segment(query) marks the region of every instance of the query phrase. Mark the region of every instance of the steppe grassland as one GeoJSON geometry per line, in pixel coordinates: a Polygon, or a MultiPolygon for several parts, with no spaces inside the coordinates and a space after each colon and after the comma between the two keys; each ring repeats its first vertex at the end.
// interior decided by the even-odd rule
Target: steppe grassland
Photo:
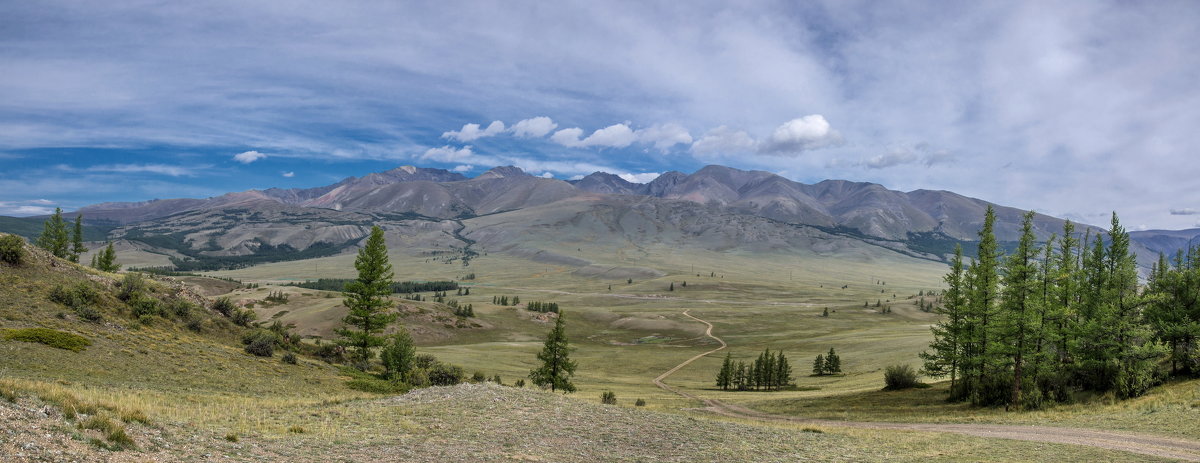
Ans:
{"type": "MultiPolygon", "coordinates": [[[[609,248],[593,253],[582,247],[554,251],[607,266],[656,268],[669,274],[658,278],[592,278],[575,275],[573,267],[536,262],[499,253],[480,254],[466,268],[458,261],[447,264],[426,255],[415,255],[393,247],[390,255],[398,280],[458,279],[473,272],[477,279],[461,282],[471,288],[471,296],[449,297],[474,306],[478,317],[495,329],[457,331],[455,337],[425,342],[421,349],[488,376],[499,374],[508,384],[528,374],[549,324],[530,320],[527,311],[491,305],[492,295],[519,296],[524,302],[535,300],[559,302],[568,315],[568,330],[579,366],[579,396],[598,399],[600,392],[612,389],[623,403],[643,397],[652,408],[676,409],[694,404],[654,387],[649,380],[691,356],[717,347],[716,342],[703,336],[704,326],[680,314],[685,310],[714,324],[714,333],[729,342],[736,359],[750,361],[764,349],[783,350],[789,356],[801,390],[770,393],[711,391],[713,378],[725,352],[702,359],[672,376],[671,384],[733,402],[785,397],[803,397],[880,388],[882,367],[894,363],[916,363],[916,356],[927,344],[933,316],[919,311],[908,296],[940,287],[944,264],[903,257],[891,252],[865,245],[848,255],[823,256],[813,253],[730,253],[652,246],[629,247],[619,254],[609,248]],[[812,358],[835,347],[843,358],[846,376],[809,378],[812,358]],[[894,313],[882,315],[874,306],[876,300],[889,301],[894,313]],[[820,316],[826,306],[831,316],[820,316]]],[[[320,278],[354,277],[352,253],[324,258],[271,264],[212,274],[251,282],[274,283],[320,278]]],[[[288,303],[289,316],[328,320],[337,300],[321,296],[288,303]]]]}

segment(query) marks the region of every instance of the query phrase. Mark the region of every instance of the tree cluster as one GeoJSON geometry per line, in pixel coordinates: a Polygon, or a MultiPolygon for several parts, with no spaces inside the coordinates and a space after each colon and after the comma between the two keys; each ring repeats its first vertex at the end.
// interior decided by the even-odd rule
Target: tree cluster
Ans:
{"type": "Polygon", "coordinates": [[[72,230],[68,232],[67,225],[62,216],[62,208],[56,208],[54,214],[44,222],[42,232],[36,241],[36,245],[50,252],[57,257],[67,259],[78,264],[80,255],[87,252],[88,248],[83,245],[83,237],[82,216],[77,214],[72,230]]]}
{"type": "Polygon", "coordinates": [[[560,311],[558,303],[552,302],[531,301],[526,305],[527,310],[542,313],[552,312],[557,314],[560,311]]]}
{"type": "Polygon", "coordinates": [[[1107,236],[1091,236],[1090,230],[1077,239],[1073,224],[1065,222],[1061,237],[1053,236],[1040,248],[1034,235],[1033,212],[1025,214],[1017,247],[1008,256],[1002,255],[994,235],[995,212],[989,206],[980,235],[977,258],[964,267],[961,248],[957,248],[945,281],[948,285],[937,311],[946,318],[933,327],[934,341],[923,354],[925,375],[937,377],[950,376],[952,399],[983,405],[1036,408],[1045,403],[1069,400],[1072,391],[1083,390],[1114,393],[1122,399],[1141,395],[1161,379],[1157,365],[1166,353],[1151,317],[1155,290],[1141,291],[1129,236],[1114,213],[1107,236]]]}
{"type": "Polygon", "coordinates": [[[763,352],[750,364],[740,361],[733,361],[732,352],[728,353],[716,378],[716,385],[724,390],[758,390],[777,391],[792,383],[792,368],[783,352],[773,353],[768,349],[763,352]]]}
{"type": "Polygon", "coordinates": [[[836,375],[842,373],[840,356],[836,353],[835,349],[831,347],[828,353],[824,355],[819,354],[815,357],[812,370],[812,374],[818,376],[836,375]]]}
{"type": "Polygon", "coordinates": [[[512,296],[511,299],[507,296],[493,296],[493,304],[503,306],[516,306],[520,304],[520,300],[519,296],[512,296]]]}
{"type": "Polygon", "coordinates": [[[1146,320],[1151,326],[1157,339],[1167,346],[1171,375],[1192,376],[1200,375],[1200,351],[1196,342],[1200,337],[1200,247],[1194,247],[1186,253],[1180,252],[1169,261],[1165,255],[1161,255],[1150,276],[1146,291],[1150,301],[1145,313],[1146,320]]]}

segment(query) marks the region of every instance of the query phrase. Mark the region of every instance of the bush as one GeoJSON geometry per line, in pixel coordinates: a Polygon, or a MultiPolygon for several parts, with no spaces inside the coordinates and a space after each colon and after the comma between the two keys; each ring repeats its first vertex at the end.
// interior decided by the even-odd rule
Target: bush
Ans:
{"type": "Polygon", "coordinates": [[[414,359],[414,367],[429,370],[439,363],[435,356],[428,354],[418,354],[414,359]]]}
{"type": "Polygon", "coordinates": [[[515,387],[519,388],[523,388],[525,385],[525,380],[523,379],[518,379],[514,384],[515,387]]]}
{"type": "Polygon", "coordinates": [[[82,351],[92,344],[88,338],[74,334],[46,328],[26,328],[24,329],[13,329],[7,330],[4,334],[5,339],[10,340],[41,343],[48,346],[76,352],[82,351]]]}
{"type": "Polygon", "coordinates": [[[439,362],[432,368],[428,371],[429,380],[432,385],[443,386],[455,385],[461,383],[465,378],[465,372],[460,366],[444,364],[439,362]]]}
{"type": "Polygon", "coordinates": [[[910,365],[891,365],[886,367],[884,375],[885,383],[885,390],[896,390],[907,389],[916,387],[920,384],[917,379],[917,373],[910,365]]]}
{"type": "Polygon", "coordinates": [[[601,395],[601,403],[608,405],[617,405],[617,399],[615,393],[611,391],[604,391],[601,395]]]}
{"type": "Polygon", "coordinates": [[[258,317],[252,310],[246,309],[235,309],[232,313],[231,320],[234,324],[245,327],[247,327],[258,317]]]}
{"type": "Polygon", "coordinates": [[[340,345],[330,343],[328,344],[322,344],[318,346],[313,353],[314,355],[328,363],[345,363],[347,360],[347,355],[345,347],[340,345]]]}
{"type": "Polygon", "coordinates": [[[5,235],[0,237],[0,261],[15,266],[23,265],[25,255],[24,246],[24,240],[16,235],[5,235]]]}
{"type": "Polygon", "coordinates": [[[372,393],[385,394],[402,394],[407,392],[411,389],[408,384],[401,382],[396,382],[384,380],[372,377],[360,377],[347,382],[347,387],[355,390],[372,393]]]}
{"type": "Polygon", "coordinates": [[[140,319],[146,316],[156,316],[162,314],[158,304],[158,300],[139,294],[135,294],[132,298],[127,301],[132,310],[132,315],[136,318],[140,319]]]}
{"type": "Polygon", "coordinates": [[[646,401],[643,399],[640,398],[635,401],[635,406],[639,407],[643,407],[646,405],[646,401]]]}
{"type": "Polygon", "coordinates": [[[472,383],[481,383],[487,380],[487,379],[484,373],[477,371],[473,373],[471,380],[472,383]]]}
{"type": "Polygon", "coordinates": [[[295,365],[298,363],[298,359],[294,353],[289,351],[284,354],[281,358],[281,362],[288,364],[295,365]]]}
{"type": "Polygon", "coordinates": [[[227,297],[222,297],[213,302],[210,308],[215,311],[226,317],[231,316],[235,308],[236,308],[233,302],[227,297]]]}
{"type": "Polygon", "coordinates": [[[269,331],[260,329],[253,332],[246,336],[243,340],[246,352],[261,357],[271,357],[276,346],[279,341],[278,336],[269,331]]]}
{"type": "Polygon", "coordinates": [[[169,309],[171,313],[181,320],[186,320],[190,318],[192,312],[195,308],[195,305],[188,301],[181,299],[177,299],[170,302],[169,309]]]}
{"type": "Polygon", "coordinates": [[[117,297],[123,301],[128,301],[132,299],[137,295],[147,292],[147,286],[140,273],[132,272],[134,273],[127,273],[120,284],[120,290],[117,297]]]}
{"type": "Polygon", "coordinates": [[[415,388],[427,387],[431,384],[427,370],[418,368],[408,371],[404,376],[404,382],[415,388]]]}

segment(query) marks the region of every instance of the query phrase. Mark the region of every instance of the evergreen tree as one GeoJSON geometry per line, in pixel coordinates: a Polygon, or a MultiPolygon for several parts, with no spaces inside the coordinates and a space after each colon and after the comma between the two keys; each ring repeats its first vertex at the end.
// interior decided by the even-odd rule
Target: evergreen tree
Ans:
{"type": "Polygon", "coordinates": [[[985,213],[984,223],[979,233],[980,240],[978,245],[977,258],[968,269],[970,293],[964,316],[967,333],[964,345],[965,349],[964,361],[961,366],[964,382],[970,382],[964,390],[978,393],[977,385],[982,385],[998,362],[995,346],[989,343],[989,336],[994,329],[991,325],[999,297],[999,262],[1001,255],[994,233],[995,214],[993,208],[989,205],[985,213]]]}
{"type": "Polygon", "coordinates": [[[669,286],[669,291],[674,291],[674,284],[672,281],[669,286]]]}
{"type": "Polygon", "coordinates": [[[832,347],[826,355],[825,364],[825,370],[827,374],[837,374],[842,372],[840,358],[832,347]]]}
{"type": "Polygon", "coordinates": [[[68,259],[73,262],[78,263],[80,256],[89,250],[83,245],[83,237],[82,216],[77,214],[74,224],[73,232],[71,238],[72,243],[71,248],[68,253],[68,259]]]}
{"type": "MultiPolygon", "coordinates": [[[[1027,358],[1032,356],[1033,338],[1033,327],[1041,323],[1034,317],[1040,313],[1037,296],[1040,292],[1040,281],[1037,261],[1040,251],[1036,245],[1033,227],[1034,212],[1030,211],[1023,216],[1022,233],[1015,251],[1006,259],[1003,271],[1003,295],[997,317],[997,350],[1005,355],[1012,366],[1011,398],[1008,403],[1015,408],[1022,405],[1021,396],[1027,358]]],[[[1032,378],[1035,384],[1038,378],[1032,378]]]]}
{"type": "Polygon", "coordinates": [[[569,380],[576,370],[576,363],[569,359],[569,346],[565,331],[564,318],[561,312],[556,320],[555,326],[548,335],[543,349],[536,357],[543,363],[540,367],[531,371],[529,376],[533,383],[541,387],[548,387],[553,391],[561,390],[565,393],[575,392],[576,386],[569,380]]]}
{"type": "Polygon", "coordinates": [[[776,378],[776,390],[780,389],[792,383],[792,370],[787,360],[782,351],[777,354],[775,380],[776,378]]]}
{"type": "Polygon", "coordinates": [[[728,390],[733,383],[734,367],[731,352],[728,352],[723,362],[720,370],[716,378],[716,385],[723,390],[728,390]]]}
{"type": "Polygon", "coordinates": [[[954,256],[951,261],[951,271],[943,278],[949,287],[945,293],[944,303],[936,313],[945,317],[931,328],[934,340],[930,345],[931,351],[922,352],[920,356],[924,361],[923,372],[926,376],[937,377],[950,376],[951,390],[955,389],[962,352],[962,338],[964,334],[962,315],[966,302],[962,247],[956,244],[954,256]]]}
{"type": "Polygon", "coordinates": [[[813,365],[812,370],[813,374],[818,376],[826,374],[826,363],[823,354],[818,354],[815,359],[813,365]]]}
{"type": "Polygon", "coordinates": [[[109,242],[105,248],[93,256],[92,263],[93,267],[106,272],[115,272],[119,270],[120,266],[116,261],[115,251],[111,242],[109,242]]]}
{"type": "Polygon", "coordinates": [[[380,227],[374,225],[364,247],[359,252],[355,262],[355,267],[358,272],[357,279],[346,284],[344,294],[344,303],[349,309],[349,313],[343,319],[343,326],[335,331],[343,338],[343,344],[355,349],[354,358],[363,366],[373,358],[372,348],[382,346],[385,338],[376,336],[395,320],[397,314],[387,313],[392,304],[389,299],[393,276],[392,267],[388,262],[387,251],[383,231],[380,227]]]}
{"type": "Polygon", "coordinates": [[[64,221],[63,221],[61,208],[56,208],[55,213],[48,219],[44,223],[42,233],[36,241],[36,245],[48,251],[55,256],[62,258],[68,258],[70,253],[69,242],[69,235],[64,221]]]}
{"type": "Polygon", "coordinates": [[[384,366],[388,379],[397,380],[403,379],[414,368],[416,355],[415,348],[411,337],[406,329],[402,325],[397,332],[388,339],[380,354],[381,360],[384,366]]]}

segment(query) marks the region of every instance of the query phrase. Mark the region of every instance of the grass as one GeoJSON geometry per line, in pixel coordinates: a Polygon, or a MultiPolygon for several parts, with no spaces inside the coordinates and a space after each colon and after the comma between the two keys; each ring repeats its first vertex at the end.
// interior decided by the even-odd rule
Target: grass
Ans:
{"type": "Polygon", "coordinates": [[[85,337],[71,333],[45,328],[23,328],[21,329],[10,329],[5,331],[3,335],[4,339],[8,340],[39,343],[49,346],[74,352],[80,352],[91,345],[91,341],[85,337]]]}

